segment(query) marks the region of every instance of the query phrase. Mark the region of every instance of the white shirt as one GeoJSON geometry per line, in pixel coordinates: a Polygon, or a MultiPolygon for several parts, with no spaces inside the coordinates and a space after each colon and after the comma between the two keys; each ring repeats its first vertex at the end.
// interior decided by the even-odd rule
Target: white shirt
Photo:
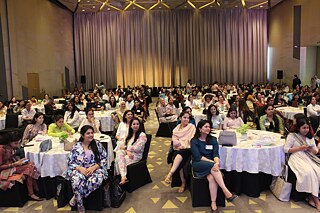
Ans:
{"type": "Polygon", "coordinates": [[[90,126],[94,127],[94,124],[97,130],[96,134],[97,133],[100,133],[100,123],[98,119],[94,119],[94,123],[90,123],[87,118],[83,120],[79,127],[78,131],[80,131],[82,127],[86,125],[90,125],[90,126]]]}
{"type": "Polygon", "coordinates": [[[70,111],[66,111],[64,115],[64,122],[65,122],[71,126],[73,128],[75,128],[79,127],[80,122],[79,121],[79,115],[78,111],[75,111],[73,118],[71,118],[71,113],[70,111]]]}
{"type": "Polygon", "coordinates": [[[36,113],[36,112],[35,110],[31,108],[29,112],[27,109],[24,109],[21,111],[22,119],[32,119],[36,113]]]}
{"type": "Polygon", "coordinates": [[[134,101],[133,100],[130,102],[126,101],[126,108],[130,110],[132,109],[134,105],[134,101]]]}
{"type": "Polygon", "coordinates": [[[309,104],[307,107],[307,116],[309,117],[313,117],[320,116],[320,113],[316,111],[320,110],[320,105],[316,104],[314,107],[312,104],[309,104]]]}

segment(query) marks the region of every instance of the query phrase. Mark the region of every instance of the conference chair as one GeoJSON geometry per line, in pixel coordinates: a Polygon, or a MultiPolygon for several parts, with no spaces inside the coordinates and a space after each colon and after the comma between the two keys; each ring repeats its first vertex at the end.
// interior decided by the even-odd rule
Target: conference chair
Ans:
{"type": "Polygon", "coordinates": [[[158,131],[157,129],[156,137],[170,137],[171,139],[172,135],[172,132],[176,125],[176,122],[160,123],[158,113],[156,109],[155,108],[155,112],[158,120],[159,126],[158,131]]]}
{"type": "Polygon", "coordinates": [[[14,186],[10,189],[8,189],[5,191],[4,191],[0,189],[0,207],[23,207],[26,202],[27,202],[29,198],[28,196],[28,192],[26,184],[23,184],[19,182],[16,182],[14,186]]]}
{"type": "Polygon", "coordinates": [[[145,144],[143,155],[142,159],[138,162],[131,164],[127,166],[127,176],[128,182],[126,185],[126,190],[130,193],[139,188],[151,182],[152,182],[152,180],[149,171],[147,167],[147,160],[150,147],[151,143],[152,135],[148,134],[147,135],[147,140],[145,144]]]}

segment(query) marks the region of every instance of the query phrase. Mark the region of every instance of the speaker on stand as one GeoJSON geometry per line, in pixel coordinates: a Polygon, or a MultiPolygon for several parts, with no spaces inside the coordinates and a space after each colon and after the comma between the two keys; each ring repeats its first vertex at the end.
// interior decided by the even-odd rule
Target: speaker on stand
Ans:
{"type": "Polygon", "coordinates": [[[283,76],[283,70],[277,70],[277,79],[280,80],[280,84],[282,82],[283,76]]]}
{"type": "Polygon", "coordinates": [[[86,76],[85,75],[81,75],[80,77],[80,81],[81,85],[83,88],[84,90],[85,88],[86,80],[86,76]]]}

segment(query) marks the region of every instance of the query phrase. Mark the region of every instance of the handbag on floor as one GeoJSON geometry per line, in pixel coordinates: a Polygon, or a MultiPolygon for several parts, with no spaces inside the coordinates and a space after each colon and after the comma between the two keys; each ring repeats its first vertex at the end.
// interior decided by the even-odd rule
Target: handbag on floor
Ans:
{"type": "Polygon", "coordinates": [[[273,179],[271,186],[270,184],[270,188],[271,192],[275,195],[275,197],[281,201],[289,201],[292,187],[292,184],[288,182],[287,183],[288,170],[288,166],[284,164],[281,176],[279,176],[273,179]]]}
{"type": "Polygon", "coordinates": [[[69,201],[72,198],[73,194],[71,184],[71,182],[62,177],[58,176],[56,180],[57,182],[57,189],[56,193],[57,203],[58,208],[61,208],[65,206],[69,201]]]}
{"type": "Polygon", "coordinates": [[[119,208],[126,197],[126,193],[125,188],[121,185],[118,183],[120,182],[120,178],[116,176],[112,178],[110,178],[110,188],[111,206],[114,208],[119,208]]]}

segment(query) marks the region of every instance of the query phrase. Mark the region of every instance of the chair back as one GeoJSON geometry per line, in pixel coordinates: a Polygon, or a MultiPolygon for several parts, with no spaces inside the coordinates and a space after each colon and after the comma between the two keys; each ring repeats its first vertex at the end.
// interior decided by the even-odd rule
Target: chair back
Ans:
{"type": "Polygon", "coordinates": [[[18,114],[6,114],[5,128],[7,129],[10,128],[18,128],[18,114]]]}
{"type": "Polygon", "coordinates": [[[157,110],[158,109],[155,109],[155,113],[157,117],[158,122],[159,120],[159,116],[157,110]]]}
{"type": "Polygon", "coordinates": [[[93,108],[93,107],[95,104],[96,103],[88,102],[86,105],[86,110],[88,110],[92,108],[93,108]]]}
{"type": "Polygon", "coordinates": [[[147,136],[147,140],[145,144],[143,155],[141,161],[147,160],[148,155],[151,143],[152,135],[150,134],[145,135],[147,136]]]}

